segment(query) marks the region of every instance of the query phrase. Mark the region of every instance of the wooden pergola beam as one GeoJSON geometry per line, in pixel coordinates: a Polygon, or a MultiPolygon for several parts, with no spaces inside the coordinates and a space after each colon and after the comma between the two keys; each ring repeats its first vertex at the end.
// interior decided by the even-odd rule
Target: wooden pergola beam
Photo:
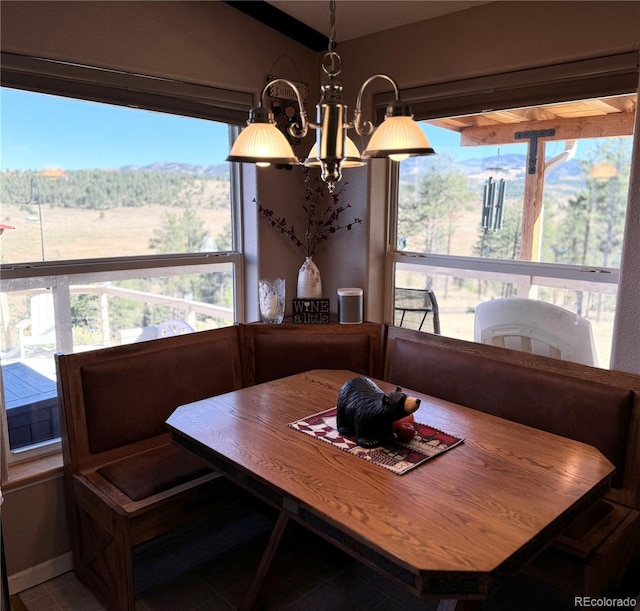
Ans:
{"type": "Polygon", "coordinates": [[[534,142],[528,142],[528,158],[533,154],[532,146],[536,146],[535,155],[540,162],[536,164],[536,172],[532,174],[528,172],[525,175],[525,181],[520,252],[520,259],[534,261],[540,261],[541,217],[543,206],[543,194],[545,171],[544,161],[546,144],[541,138],[534,142]]]}
{"type": "Polygon", "coordinates": [[[475,126],[461,129],[461,146],[472,146],[510,144],[518,142],[514,137],[515,133],[524,130],[542,130],[555,129],[555,135],[551,137],[545,137],[544,140],[568,140],[592,138],[628,136],[633,135],[634,113],[615,113],[613,114],[572,118],[558,118],[550,120],[536,121],[527,121],[520,123],[504,123],[491,125],[475,126]]]}

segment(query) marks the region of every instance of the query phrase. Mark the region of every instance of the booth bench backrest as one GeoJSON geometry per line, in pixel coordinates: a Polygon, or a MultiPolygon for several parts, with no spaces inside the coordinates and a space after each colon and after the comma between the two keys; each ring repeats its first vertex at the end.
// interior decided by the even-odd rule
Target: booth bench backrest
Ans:
{"type": "Polygon", "coordinates": [[[617,468],[613,486],[623,491],[621,501],[634,506],[640,502],[640,377],[401,328],[371,323],[356,325],[284,325],[247,324],[77,354],[58,356],[65,362],[64,371],[65,424],[66,433],[74,443],[66,444],[72,455],[65,457],[77,468],[96,466],[130,454],[134,446],[138,450],[168,442],[168,435],[164,422],[177,406],[239,388],[312,369],[344,369],[390,381],[395,384],[596,446],[617,468]]]}
{"type": "Polygon", "coordinates": [[[64,408],[67,460],[75,470],[94,467],[167,442],[169,437],[165,421],[178,406],[243,387],[312,369],[348,369],[364,375],[379,376],[382,325],[365,323],[361,325],[284,325],[239,324],[229,327],[86,352],[59,356],[60,395],[64,400],[64,408]]]}
{"type": "Polygon", "coordinates": [[[638,381],[635,376],[602,370],[504,349],[388,327],[384,378],[395,383],[443,399],[595,446],[617,467],[612,487],[621,488],[627,483],[635,481],[635,495],[638,487],[637,457],[630,457],[631,452],[638,453],[638,381]]]}
{"type": "Polygon", "coordinates": [[[79,467],[102,463],[107,458],[115,459],[119,456],[104,456],[111,453],[127,455],[131,450],[123,449],[144,442],[154,446],[154,441],[167,443],[169,435],[164,422],[177,406],[243,387],[239,346],[239,328],[234,326],[225,328],[82,353],[58,356],[60,372],[64,375],[61,383],[66,393],[72,393],[65,402],[65,420],[70,439],[71,463],[79,467]]]}
{"type": "Polygon", "coordinates": [[[284,323],[280,325],[242,325],[242,342],[246,376],[245,385],[252,385],[314,369],[345,369],[364,375],[379,376],[380,372],[382,325],[370,323],[351,325],[330,324],[326,325],[305,325],[284,323]]]}

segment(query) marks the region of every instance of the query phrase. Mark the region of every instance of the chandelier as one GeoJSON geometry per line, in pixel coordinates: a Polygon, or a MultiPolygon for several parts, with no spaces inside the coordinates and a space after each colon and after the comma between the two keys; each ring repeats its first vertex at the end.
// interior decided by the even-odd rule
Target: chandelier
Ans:
{"type": "Polygon", "coordinates": [[[400,99],[398,86],[392,78],[384,74],[376,74],[365,80],[358,93],[353,121],[347,122],[347,108],[342,98],[343,85],[335,79],[342,70],[340,55],[335,51],[335,0],[330,0],[330,25],[328,51],[323,55],[322,68],[328,79],[321,86],[321,98],[317,105],[317,123],[308,121],[299,89],[290,80],[279,78],[271,79],[262,90],[258,107],[251,109],[246,127],[237,138],[226,161],[254,163],[260,166],[277,165],[299,165],[301,161],[297,158],[285,136],[277,127],[272,112],[264,106],[264,98],[270,87],[278,83],[284,83],[293,90],[299,107],[300,123],[292,123],[287,130],[292,137],[299,138],[306,136],[310,127],[316,130],[316,141],[307,158],[303,162],[305,166],[321,168],[321,176],[331,193],[342,177],[342,169],[364,165],[366,159],[386,157],[399,161],[410,156],[435,154],[425,135],[414,120],[409,105],[400,99]],[[361,103],[364,90],[374,80],[380,78],[390,81],[395,93],[395,100],[387,106],[384,121],[376,129],[370,121],[362,121],[361,103]],[[362,155],[353,141],[347,137],[347,130],[352,128],[361,136],[372,136],[362,155]]]}

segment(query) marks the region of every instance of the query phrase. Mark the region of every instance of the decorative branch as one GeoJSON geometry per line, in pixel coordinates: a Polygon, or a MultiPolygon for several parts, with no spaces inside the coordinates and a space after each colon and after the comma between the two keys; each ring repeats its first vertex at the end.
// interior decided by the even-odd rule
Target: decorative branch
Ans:
{"type": "Polygon", "coordinates": [[[329,194],[330,202],[326,207],[322,207],[318,202],[325,199],[327,195],[324,184],[316,173],[312,176],[308,169],[304,167],[305,179],[305,202],[303,209],[307,215],[307,225],[301,237],[297,234],[293,224],[289,225],[284,217],[276,217],[273,210],[267,209],[254,199],[260,213],[269,225],[277,231],[291,240],[295,246],[304,250],[309,257],[314,255],[318,246],[329,238],[332,234],[345,229],[349,232],[354,225],[362,222],[361,218],[355,218],[349,223],[341,224],[340,217],[352,205],[340,205],[340,200],[344,189],[348,183],[344,184],[339,190],[329,194]]]}

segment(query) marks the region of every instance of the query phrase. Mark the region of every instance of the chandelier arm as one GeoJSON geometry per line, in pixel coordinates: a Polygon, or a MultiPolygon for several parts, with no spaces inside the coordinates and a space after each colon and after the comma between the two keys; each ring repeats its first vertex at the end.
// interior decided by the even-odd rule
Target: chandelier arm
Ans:
{"type": "Polygon", "coordinates": [[[269,81],[264,87],[260,96],[260,106],[264,107],[264,98],[269,88],[276,83],[284,83],[290,87],[291,87],[295,94],[299,108],[300,116],[300,126],[296,123],[291,124],[288,129],[288,130],[292,137],[301,138],[307,135],[309,125],[305,108],[302,102],[300,93],[296,85],[292,82],[283,78],[276,78],[269,81]]]}
{"type": "Polygon", "coordinates": [[[377,78],[382,78],[390,82],[394,89],[396,100],[397,102],[399,99],[399,89],[397,84],[390,76],[383,74],[376,74],[369,77],[362,85],[358,93],[356,107],[354,113],[354,120],[353,125],[359,135],[370,135],[372,132],[374,127],[371,121],[362,122],[361,117],[362,113],[361,108],[362,96],[365,89],[371,82],[377,78]]]}

